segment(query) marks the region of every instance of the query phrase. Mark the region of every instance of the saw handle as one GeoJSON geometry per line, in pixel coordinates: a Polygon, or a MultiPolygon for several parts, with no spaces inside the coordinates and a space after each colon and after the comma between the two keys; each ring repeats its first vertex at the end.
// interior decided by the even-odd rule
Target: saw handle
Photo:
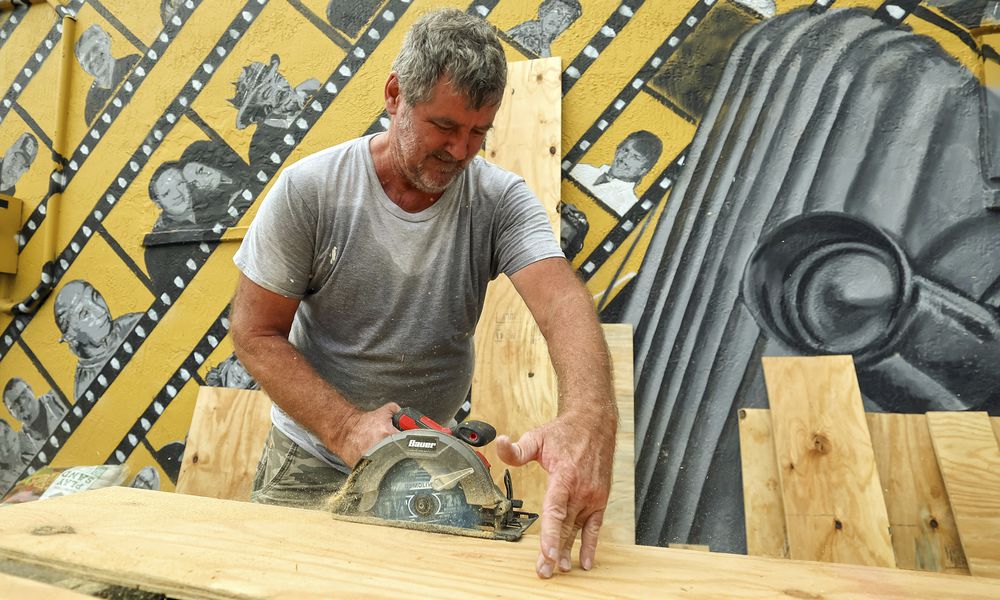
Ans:
{"type": "Polygon", "coordinates": [[[469,445],[475,447],[481,447],[493,441],[496,435],[496,429],[487,423],[480,421],[466,421],[451,429],[442,426],[429,417],[417,410],[409,407],[405,407],[392,416],[392,424],[401,431],[420,429],[433,429],[457,438],[469,445]]]}

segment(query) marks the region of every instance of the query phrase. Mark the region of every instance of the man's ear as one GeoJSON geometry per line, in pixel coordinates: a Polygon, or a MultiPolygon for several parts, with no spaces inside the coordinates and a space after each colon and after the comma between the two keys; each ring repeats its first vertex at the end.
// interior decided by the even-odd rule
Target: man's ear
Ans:
{"type": "Polygon", "coordinates": [[[399,108],[402,99],[398,76],[394,71],[390,73],[385,86],[385,103],[386,111],[391,115],[395,115],[399,108]]]}

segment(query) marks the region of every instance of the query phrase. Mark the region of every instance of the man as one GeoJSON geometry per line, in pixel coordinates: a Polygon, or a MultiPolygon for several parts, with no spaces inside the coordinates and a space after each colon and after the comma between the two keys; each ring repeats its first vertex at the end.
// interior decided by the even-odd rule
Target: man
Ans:
{"type": "Polygon", "coordinates": [[[538,8],[538,19],[526,21],[512,28],[508,34],[521,45],[541,58],[551,57],[551,43],[582,15],[582,6],[578,0],[543,0],[538,8]]]}
{"type": "Polygon", "coordinates": [[[624,216],[638,200],[634,187],[651,169],[658,159],[662,151],[662,143],[658,137],[644,129],[630,133],[617,147],[612,165],[595,166],[579,163],[568,174],[619,217],[624,216]]]}
{"type": "Polygon", "coordinates": [[[16,483],[18,477],[23,469],[34,456],[39,447],[21,432],[15,431],[6,420],[0,418],[0,497],[16,483]]]}
{"type": "Polygon", "coordinates": [[[36,445],[41,446],[67,413],[68,409],[55,393],[50,391],[39,397],[35,396],[32,388],[25,380],[19,377],[14,377],[9,380],[3,391],[3,401],[10,414],[16,419],[22,423],[22,432],[30,438],[36,445]]]}
{"type": "Polygon", "coordinates": [[[111,98],[118,87],[132,70],[141,57],[137,53],[117,59],[111,54],[111,36],[95,23],[83,32],[75,47],[75,54],[83,70],[95,79],[87,93],[85,107],[85,117],[88,124],[92,123],[99,113],[111,98]]]}
{"type": "Polygon", "coordinates": [[[357,139],[313,155],[284,170],[269,193],[234,260],[242,272],[232,306],[232,335],[237,355],[274,402],[273,425],[254,486],[254,500],[302,505],[321,502],[337,489],[366,450],[395,431],[390,418],[404,404],[443,422],[455,414],[470,390],[473,364],[473,335],[490,280],[505,272],[525,301],[545,337],[559,381],[559,417],[513,441],[502,435],[495,440],[500,459],[517,467],[535,459],[550,473],[541,524],[541,552],[535,569],[542,578],[571,568],[571,546],[582,529],[580,563],[591,569],[608,494],[617,417],[611,385],[609,356],[590,296],[560,252],[542,207],[521,179],[476,157],[499,107],[507,75],[503,49],[488,23],[457,10],[448,9],[423,15],[408,33],[384,88],[385,108],[392,118],[388,131],[357,139]]]}
{"type": "Polygon", "coordinates": [[[236,83],[236,96],[228,101],[238,109],[235,124],[237,129],[244,129],[253,124],[257,127],[251,139],[249,154],[251,170],[254,177],[269,164],[269,157],[282,142],[292,124],[302,111],[306,103],[314,92],[319,89],[320,83],[317,79],[309,79],[301,83],[293,89],[285,77],[279,73],[280,58],[274,53],[268,65],[255,61],[243,69],[236,83]]]}
{"type": "Polygon", "coordinates": [[[87,388],[141,317],[142,313],[127,313],[113,320],[107,304],[99,292],[86,281],[75,280],[66,284],[55,298],[54,315],[57,326],[62,335],[59,341],[67,343],[71,352],[79,358],[74,380],[74,398],[80,398],[87,388]]]}
{"type": "Polygon", "coordinates": [[[38,141],[32,134],[24,132],[12,145],[4,155],[0,156],[0,193],[14,196],[16,191],[15,186],[22,176],[27,172],[37,155],[38,149],[38,141]]]}

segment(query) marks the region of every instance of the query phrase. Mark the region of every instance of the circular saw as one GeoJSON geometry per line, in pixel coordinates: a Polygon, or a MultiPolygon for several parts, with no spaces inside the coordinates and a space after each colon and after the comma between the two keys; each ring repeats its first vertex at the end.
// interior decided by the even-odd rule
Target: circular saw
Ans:
{"type": "Polygon", "coordinates": [[[539,515],[521,511],[522,501],[514,499],[509,470],[504,472],[504,492],[493,481],[488,460],[476,449],[492,441],[496,433],[493,427],[480,421],[464,422],[452,429],[443,427],[414,409],[405,408],[393,416],[393,424],[402,431],[385,438],[365,453],[340,491],[329,500],[328,507],[337,518],[437,532],[516,541],[539,515]]]}

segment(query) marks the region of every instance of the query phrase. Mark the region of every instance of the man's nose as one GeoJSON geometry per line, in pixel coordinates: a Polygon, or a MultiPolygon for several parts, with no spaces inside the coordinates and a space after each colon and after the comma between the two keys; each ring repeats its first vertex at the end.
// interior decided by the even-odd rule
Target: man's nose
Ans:
{"type": "Polygon", "coordinates": [[[478,150],[474,148],[470,149],[471,137],[470,132],[466,131],[456,130],[451,133],[448,137],[445,149],[450,156],[456,161],[461,162],[465,160],[471,153],[474,153],[478,150]]]}

